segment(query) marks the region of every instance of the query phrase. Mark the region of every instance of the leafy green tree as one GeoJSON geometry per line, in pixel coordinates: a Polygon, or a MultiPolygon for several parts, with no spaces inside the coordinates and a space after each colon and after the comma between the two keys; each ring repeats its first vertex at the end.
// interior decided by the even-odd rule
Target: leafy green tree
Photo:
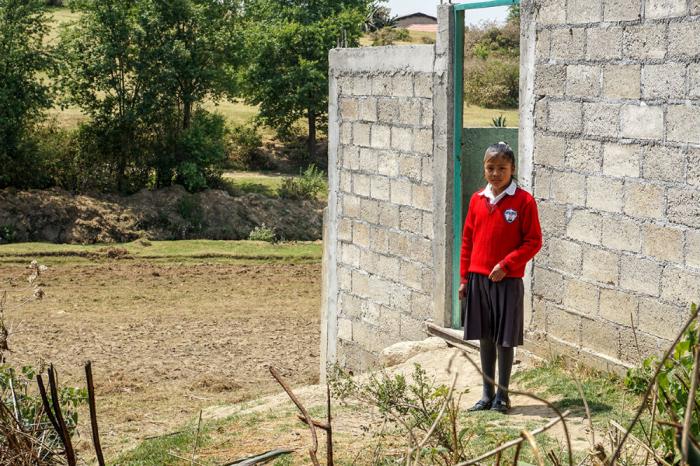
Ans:
{"type": "Polygon", "coordinates": [[[375,32],[386,27],[395,27],[397,15],[392,16],[390,8],[381,4],[387,2],[385,0],[380,0],[370,3],[363,27],[363,32],[375,32]]]}
{"type": "Polygon", "coordinates": [[[52,105],[51,91],[45,76],[52,67],[53,60],[49,49],[42,43],[48,30],[44,2],[37,0],[0,0],[0,168],[0,187],[8,186],[27,187],[31,182],[30,174],[34,168],[30,137],[30,132],[42,115],[44,110],[52,105]]]}
{"type": "Polygon", "coordinates": [[[307,146],[310,157],[315,157],[317,129],[324,129],[327,123],[328,87],[328,51],[337,46],[358,46],[370,2],[365,0],[251,0],[246,2],[247,30],[245,47],[247,66],[241,77],[242,90],[248,103],[259,106],[259,120],[277,129],[282,137],[292,134],[294,123],[305,118],[308,130],[307,146]]]}

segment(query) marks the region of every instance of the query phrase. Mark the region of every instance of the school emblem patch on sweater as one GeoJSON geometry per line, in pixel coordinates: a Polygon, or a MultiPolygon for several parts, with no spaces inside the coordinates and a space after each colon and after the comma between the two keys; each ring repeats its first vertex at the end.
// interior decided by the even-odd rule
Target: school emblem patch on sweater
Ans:
{"type": "Polygon", "coordinates": [[[504,212],[504,216],[505,220],[509,223],[513,223],[516,219],[518,214],[516,210],[512,209],[508,209],[504,212]]]}

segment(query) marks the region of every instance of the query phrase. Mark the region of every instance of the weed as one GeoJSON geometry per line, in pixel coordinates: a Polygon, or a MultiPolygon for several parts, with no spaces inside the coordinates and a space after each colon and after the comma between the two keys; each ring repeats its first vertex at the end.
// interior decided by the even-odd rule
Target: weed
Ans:
{"type": "Polygon", "coordinates": [[[311,164],[302,172],[298,178],[284,178],[281,185],[278,189],[279,197],[297,200],[312,200],[317,199],[319,195],[327,189],[327,182],[326,175],[313,164],[311,164]]]}
{"type": "Polygon", "coordinates": [[[497,117],[492,118],[492,126],[495,127],[506,127],[506,120],[505,116],[502,114],[497,117]]]}
{"type": "Polygon", "coordinates": [[[263,223],[262,225],[256,227],[250,232],[249,236],[249,240],[254,241],[261,241],[273,243],[277,241],[277,236],[273,228],[267,226],[263,223]]]}
{"type": "Polygon", "coordinates": [[[9,224],[0,226],[0,244],[13,243],[16,239],[16,230],[14,226],[9,224]]]}

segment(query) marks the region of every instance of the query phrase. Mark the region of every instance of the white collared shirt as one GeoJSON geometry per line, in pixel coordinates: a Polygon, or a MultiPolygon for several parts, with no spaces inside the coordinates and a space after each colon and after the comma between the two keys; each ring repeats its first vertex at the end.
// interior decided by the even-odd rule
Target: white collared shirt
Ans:
{"type": "Polygon", "coordinates": [[[490,201],[490,205],[495,205],[502,199],[507,195],[514,195],[516,191],[517,187],[517,183],[513,179],[509,186],[497,196],[494,196],[492,189],[492,185],[489,183],[484,190],[483,190],[478,194],[487,197],[490,201]]]}

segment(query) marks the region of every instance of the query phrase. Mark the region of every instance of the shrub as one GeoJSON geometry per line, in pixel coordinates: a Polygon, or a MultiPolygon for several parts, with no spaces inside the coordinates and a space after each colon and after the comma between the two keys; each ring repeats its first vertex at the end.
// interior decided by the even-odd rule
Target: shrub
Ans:
{"type": "Polygon", "coordinates": [[[299,177],[295,178],[289,177],[283,179],[282,183],[278,189],[278,195],[283,198],[299,200],[315,200],[323,191],[327,189],[327,184],[326,175],[321,171],[317,169],[315,165],[311,164],[308,168],[301,173],[299,177]]]}
{"type": "Polygon", "coordinates": [[[201,205],[195,196],[190,194],[188,194],[179,199],[177,206],[177,210],[180,216],[185,220],[186,224],[182,226],[182,236],[186,238],[188,231],[201,231],[204,227],[204,212],[201,205]]]}
{"type": "Polygon", "coordinates": [[[273,243],[276,242],[277,238],[276,234],[273,228],[267,226],[263,223],[262,225],[256,227],[250,232],[249,236],[249,240],[254,241],[261,241],[273,243]]]}
{"type": "Polygon", "coordinates": [[[2,225],[0,228],[0,244],[13,243],[16,239],[16,228],[12,225],[2,225]]]}
{"type": "Polygon", "coordinates": [[[203,110],[199,110],[194,113],[191,126],[180,135],[176,151],[181,155],[181,159],[176,169],[176,180],[192,193],[207,188],[211,180],[221,178],[221,167],[226,158],[226,140],[227,132],[224,118],[220,115],[207,112],[203,110]]]}
{"type": "Polygon", "coordinates": [[[465,99],[467,103],[488,108],[517,108],[519,100],[519,68],[517,63],[509,61],[503,61],[494,59],[482,63],[476,62],[473,68],[465,75],[465,99]]]}
{"type": "Polygon", "coordinates": [[[373,46],[382,46],[391,45],[398,41],[410,41],[410,34],[408,30],[403,28],[385,27],[375,32],[371,33],[372,43],[373,46]]]}
{"type": "Polygon", "coordinates": [[[241,125],[233,128],[230,133],[228,148],[228,161],[232,168],[246,170],[257,170],[270,168],[270,160],[266,158],[261,149],[263,143],[262,138],[255,127],[247,125],[241,125]]]}

